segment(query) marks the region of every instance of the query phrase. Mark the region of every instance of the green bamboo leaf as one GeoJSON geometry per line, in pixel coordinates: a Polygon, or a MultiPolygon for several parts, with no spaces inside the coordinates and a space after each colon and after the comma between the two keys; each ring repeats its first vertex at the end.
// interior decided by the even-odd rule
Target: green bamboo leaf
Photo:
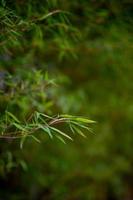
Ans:
{"type": "Polygon", "coordinates": [[[40,115],[46,117],[44,118],[54,119],[54,118],[47,115],[43,113],[40,113],[40,115]]]}
{"type": "Polygon", "coordinates": [[[23,160],[19,160],[19,163],[23,170],[26,171],[27,171],[28,167],[25,161],[23,160]]]}
{"type": "Polygon", "coordinates": [[[53,11],[48,13],[44,15],[37,19],[37,20],[41,21],[47,19],[49,17],[58,13],[65,12],[61,10],[55,10],[53,11]]]}
{"type": "Polygon", "coordinates": [[[47,127],[45,127],[41,125],[39,125],[40,128],[46,132],[47,132],[50,138],[53,139],[53,136],[49,128],[47,127]]]}
{"type": "Polygon", "coordinates": [[[34,115],[35,121],[37,122],[40,116],[40,113],[36,111],[34,115]]]}
{"type": "Polygon", "coordinates": [[[60,136],[59,135],[55,135],[59,140],[65,144],[66,144],[65,140],[60,136]]]}
{"type": "Polygon", "coordinates": [[[73,140],[70,136],[59,130],[54,127],[50,127],[51,129],[58,133],[71,140],[73,140]]]}
{"type": "Polygon", "coordinates": [[[67,118],[74,118],[74,116],[66,114],[63,114],[59,116],[62,116],[60,117],[67,118]]]}
{"type": "Polygon", "coordinates": [[[62,117],[71,119],[75,121],[78,121],[84,123],[97,123],[95,121],[87,119],[87,118],[82,117],[78,117],[66,114],[62,114],[64,115],[59,115],[62,117]]]}
{"type": "Polygon", "coordinates": [[[86,126],[85,126],[82,124],[72,121],[71,122],[71,123],[76,125],[80,127],[89,131],[90,132],[92,132],[92,129],[86,126]]]}
{"type": "Polygon", "coordinates": [[[22,126],[21,125],[14,122],[13,125],[18,129],[22,131],[27,132],[27,129],[22,126]]]}
{"type": "Polygon", "coordinates": [[[80,129],[73,125],[72,127],[74,128],[77,133],[85,138],[86,138],[86,136],[80,129]]]}
{"type": "Polygon", "coordinates": [[[13,119],[15,119],[13,120],[19,123],[21,122],[16,118],[16,116],[11,113],[7,111],[6,110],[6,114],[12,118],[13,119]]]}
{"type": "Polygon", "coordinates": [[[69,124],[70,129],[74,135],[75,132],[70,122],[69,124]]]}
{"type": "Polygon", "coordinates": [[[27,136],[26,134],[24,135],[23,136],[20,141],[20,148],[23,149],[23,146],[27,136]]]}
{"type": "Polygon", "coordinates": [[[28,135],[28,136],[33,138],[36,142],[41,143],[41,141],[33,135],[28,135]]]}
{"type": "Polygon", "coordinates": [[[87,119],[88,118],[77,117],[72,120],[74,120],[85,123],[95,123],[95,121],[87,119]]]}

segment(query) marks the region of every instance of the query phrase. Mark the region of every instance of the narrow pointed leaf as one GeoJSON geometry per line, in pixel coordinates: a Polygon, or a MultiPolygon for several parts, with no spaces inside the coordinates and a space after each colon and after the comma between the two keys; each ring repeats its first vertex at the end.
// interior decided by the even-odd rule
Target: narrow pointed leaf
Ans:
{"type": "Polygon", "coordinates": [[[13,120],[19,123],[21,122],[16,118],[16,116],[11,113],[7,111],[6,110],[6,114],[12,118],[13,119],[15,119],[13,120]]]}
{"type": "Polygon", "coordinates": [[[71,140],[74,140],[72,138],[63,132],[59,130],[54,127],[50,127],[51,129],[58,133],[71,140]]]}

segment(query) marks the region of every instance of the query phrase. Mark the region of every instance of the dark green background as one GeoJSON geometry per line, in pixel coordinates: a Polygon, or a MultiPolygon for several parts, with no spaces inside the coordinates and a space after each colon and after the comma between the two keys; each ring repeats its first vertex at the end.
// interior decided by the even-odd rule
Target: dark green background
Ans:
{"type": "Polygon", "coordinates": [[[133,85],[133,68],[132,63],[133,59],[132,27],[133,3],[129,0],[98,0],[71,0],[48,1],[28,0],[9,1],[1,1],[0,14],[0,73],[7,71],[14,76],[19,75],[20,79],[26,77],[26,73],[31,73],[30,79],[36,82],[36,77],[32,76],[32,69],[48,71],[51,77],[56,79],[59,86],[54,86],[46,92],[49,98],[35,96],[39,94],[25,94],[20,98],[7,98],[6,91],[0,95],[0,109],[2,114],[6,108],[8,104],[11,111],[22,117],[33,109],[50,114],[63,113],[86,116],[98,122],[93,127],[93,133],[86,132],[87,140],[79,136],[74,136],[74,142],[67,141],[66,145],[55,139],[51,141],[45,134],[40,136],[42,141],[41,145],[31,140],[26,141],[23,150],[20,150],[18,141],[0,140],[0,199],[13,200],[113,200],[129,200],[133,199],[133,149],[133,138],[132,134],[133,128],[133,99],[132,95],[133,85]],[[48,13],[58,9],[65,10],[67,13],[56,14],[43,20],[38,19],[48,13]],[[52,102],[49,106],[48,102],[52,102]]]}

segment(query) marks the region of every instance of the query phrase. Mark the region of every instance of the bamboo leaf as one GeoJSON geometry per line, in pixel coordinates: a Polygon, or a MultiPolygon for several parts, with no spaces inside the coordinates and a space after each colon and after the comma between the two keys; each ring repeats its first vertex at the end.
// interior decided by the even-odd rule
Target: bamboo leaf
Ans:
{"type": "Polygon", "coordinates": [[[26,134],[21,138],[20,143],[20,148],[23,149],[23,146],[27,136],[26,134]]]}
{"type": "Polygon", "coordinates": [[[54,127],[50,127],[51,129],[58,133],[71,140],[74,140],[72,138],[63,132],[59,130],[54,127]]]}
{"type": "Polygon", "coordinates": [[[82,124],[72,121],[71,123],[72,123],[80,127],[89,131],[90,132],[92,132],[92,129],[86,126],[85,126],[82,124]]]}
{"type": "Polygon", "coordinates": [[[11,113],[7,111],[6,110],[6,114],[12,118],[13,119],[15,119],[13,120],[19,123],[21,122],[16,118],[16,116],[11,113]]]}
{"type": "Polygon", "coordinates": [[[36,142],[41,143],[41,141],[33,135],[28,135],[28,136],[33,138],[36,142]]]}
{"type": "Polygon", "coordinates": [[[76,133],[75,132],[72,125],[70,124],[72,123],[69,123],[70,131],[71,129],[72,133],[76,133]]]}
{"type": "Polygon", "coordinates": [[[85,123],[95,123],[95,121],[87,119],[88,118],[76,117],[78,118],[74,118],[74,120],[85,123]]]}
{"type": "Polygon", "coordinates": [[[40,128],[46,132],[47,132],[50,138],[53,139],[53,136],[49,128],[47,127],[45,127],[41,125],[39,125],[40,128]]]}
{"type": "Polygon", "coordinates": [[[25,128],[21,125],[14,122],[13,125],[18,129],[22,131],[27,132],[27,129],[25,128]]]}
{"type": "Polygon", "coordinates": [[[77,133],[85,138],[86,138],[86,136],[80,129],[73,125],[72,127],[74,128],[77,133]]]}
{"type": "Polygon", "coordinates": [[[40,113],[40,115],[46,117],[44,118],[54,119],[54,118],[47,115],[43,113],[40,113]]]}
{"type": "Polygon", "coordinates": [[[59,140],[65,144],[66,144],[65,140],[59,135],[55,135],[59,140]]]}

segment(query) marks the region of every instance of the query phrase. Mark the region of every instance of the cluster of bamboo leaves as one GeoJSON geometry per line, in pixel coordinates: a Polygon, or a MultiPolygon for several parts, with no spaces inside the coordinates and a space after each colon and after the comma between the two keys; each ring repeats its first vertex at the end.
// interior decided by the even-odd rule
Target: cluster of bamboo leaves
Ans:
{"type": "Polygon", "coordinates": [[[93,131],[87,125],[95,122],[86,118],[73,116],[71,115],[64,114],[51,117],[51,116],[46,115],[46,114],[35,111],[30,117],[23,122],[18,119],[15,115],[7,111],[6,112],[4,116],[5,117],[1,117],[0,122],[0,130],[1,132],[0,139],[15,139],[20,138],[20,146],[22,149],[24,141],[28,137],[32,137],[35,141],[40,142],[40,141],[37,136],[37,133],[40,131],[47,134],[52,140],[54,136],[61,140],[64,144],[65,142],[64,138],[71,140],[73,140],[73,138],[70,134],[66,133],[58,128],[57,129],[56,125],[62,123],[66,123],[69,127],[72,134],[77,133],[84,137],[87,137],[84,133],[84,129],[90,132],[93,131]]]}
{"type": "Polygon", "coordinates": [[[20,143],[21,149],[25,140],[25,139],[30,137],[39,142],[38,135],[39,132],[48,134],[51,139],[55,136],[63,142],[65,143],[65,139],[73,140],[72,134],[77,133],[85,137],[84,130],[91,131],[88,125],[95,122],[83,117],[78,117],[70,115],[63,114],[51,116],[46,111],[46,107],[48,107],[48,111],[50,111],[50,105],[52,105],[53,98],[50,100],[50,97],[48,98],[51,88],[56,86],[54,79],[49,78],[48,73],[44,73],[40,70],[36,70],[26,71],[21,70],[21,74],[19,70],[16,74],[12,75],[8,73],[0,80],[1,86],[0,90],[1,104],[3,98],[6,102],[5,111],[1,114],[0,119],[0,139],[20,139],[20,143]],[[69,134],[59,129],[57,126],[62,123],[68,125],[69,129],[69,134]],[[24,116],[21,115],[24,111],[24,116]],[[28,109],[24,108],[28,106],[28,109]],[[18,108],[16,111],[16,107],[18,108]],[[45,108],[45,110],[42,109],[45,108]]]}
{"type": "MultiPolygon", "coordinates": [[[[64,132],[55,126],[58,124],[63,123],[68,124],[71,133],[77,133],[85,137],[83,129],[90,131],[92,130],[87,125],[94,122],[85,118],[66,115],[49,116],[51,104],[55,104],[55,100],[51,95],[49,85],[54,85],[54,81],[50,79],[47,74],[43,75],[42,71],[38,70],[33,71],[32,68],[28,70],[22,65],[23,70],[19,70],[15,69],[12,74],[4,75],[4,78],[1,78],[0,98],[0,103],[3,104],[2,108],[5,112],[2,111],[0,118],[0,139],[15,139],[20,138],[20,146],[22,147],[24,142],[27,137],[31,137],[39,142],[37,135],[38,132],[44,132],[48,134],[51,139],[54,135],[63,142],[65,138],[72,140],[71,135],[64,132]],[[24,117],[28,115],[29,117],[24,117]]],[[[18,52],[21,52],[39,48],[41,52],[46,42],[49,47],[51,43],[57,44],[60,49],[59,53],[61,58],[66,55],[66,51],[72,53],[73,51],[72,43],[77,41],[81,35],[79,33],[71,24],[68,17],[70,13],[56,7],[56,1],[47,1],[44,7],[37,7],[35,1],[31,7],[27,7],[25,2],[25,10],[21,11],[19,3],[13,3],[12,6],[7,1],[3,0],[0,6],[0,24],[1,28],[0,33],[0,44],[2,52],[2,58],[8,54],[8,61],[12,66],[13,49],[16,54],[16,46],[18,52]]],[[[22,62],[26,63],[26,58],[24,57],[22,62]]],[[[57,45],[52,44],[52,48],[57,45]]],[[[34,55],[35,54],[31,54],[33,59],[34,55]]],[[[4,69],[4,71],[8,71],[4,69]]]]}
{"type": "Polygon", "coordinates": [[[0,52],[7,52],[13,54],[11,50],[17,48],[20,50],[26,49],[31,51],[31,48],[37,48],[41,50],[45,47],[46,43],[50,43],[54,44],[54,48],[59,49],[59,57],[61,58],[66,55],[70,54],[76,57],[76,55],[73,50],[73,43],[77,42],[81,36],[78,30],[72,26],[69,19],[70,13],[64,10],[58,9],[55,7],[52,8],[50,3],[46,1],[46,6],[40,13],[38,8],[34,13],[30,14],[30,10],[34,10],[34,3],[31,8],[27,8],[27,10],[24,14],[20,12],[19,6],[12,9],[8,6],[8,2],[4,1],[4,3],[0,5],[0,28],[1,26],[0,35],[0,52]]]}

